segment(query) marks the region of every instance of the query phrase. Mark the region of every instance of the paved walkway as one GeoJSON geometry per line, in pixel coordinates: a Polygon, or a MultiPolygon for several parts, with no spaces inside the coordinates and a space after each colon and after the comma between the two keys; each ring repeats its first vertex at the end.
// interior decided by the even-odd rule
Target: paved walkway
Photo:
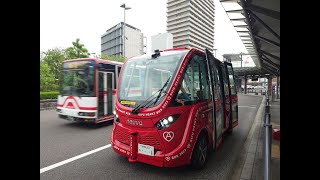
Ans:
{"type": "MultiPolygon", "coordinates": [[[[264,119],[266,98],[264,97],[260,106],[258,110],[256,118],[253,123],[252,127],[249,133],[246,141],[244,145],[244,149],[240,156],[238,161],[233,175],[231,179],[234,180],[264,180],[264,167],[263,144],[265,136],[265,128],[263,127],[263,123],[264,119]]],[[[280,180],[280,142],[276,140],[272,139],[271,160],[271,180],[280,180]]],[[[276,99],[272,100],[270,97],[270,108],[271,120],[272,128],[280,129],[280,99],[276,99]]]]}

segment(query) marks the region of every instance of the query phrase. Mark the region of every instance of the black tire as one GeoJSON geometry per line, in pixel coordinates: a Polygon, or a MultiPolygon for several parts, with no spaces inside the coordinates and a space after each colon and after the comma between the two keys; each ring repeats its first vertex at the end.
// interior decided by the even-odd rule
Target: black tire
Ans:
{"type": "Polygon", "coordinates": [[[195,145],[191,159],[191,165],[196,169],[201,169],[206,165],[208,156],[208,143],[207,139],[204,134],[201,134],[198,139],[195,145]]]}

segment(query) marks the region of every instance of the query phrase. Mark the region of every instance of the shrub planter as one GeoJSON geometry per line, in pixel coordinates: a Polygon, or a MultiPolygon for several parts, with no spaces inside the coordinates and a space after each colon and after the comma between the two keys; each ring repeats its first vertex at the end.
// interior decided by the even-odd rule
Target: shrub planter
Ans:
{"type": "Polygon", "coordinates": [[[43,110],[47,110],[56,109],[57,105],[57,99],[49,99],[45,100],[40,100],[40,111],[43,110]]]}

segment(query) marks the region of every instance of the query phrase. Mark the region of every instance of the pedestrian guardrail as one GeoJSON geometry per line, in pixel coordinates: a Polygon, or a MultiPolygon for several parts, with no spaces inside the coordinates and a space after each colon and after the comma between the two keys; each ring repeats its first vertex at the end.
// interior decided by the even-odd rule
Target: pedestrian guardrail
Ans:
{"type": "Polygon", "coordinates": [[[264,143],[264,180],[271,180],[271,170],[270,166],[271,162],[271,156],[272,130],[272,125],[270,121],[270,115],[271,117],[270,111],[270,107],[269,102],[270,104],[269,98],[269,94],[271,93],[266,93],[266,104],[265,108],[264,125],[265,134],[264,143]]]}

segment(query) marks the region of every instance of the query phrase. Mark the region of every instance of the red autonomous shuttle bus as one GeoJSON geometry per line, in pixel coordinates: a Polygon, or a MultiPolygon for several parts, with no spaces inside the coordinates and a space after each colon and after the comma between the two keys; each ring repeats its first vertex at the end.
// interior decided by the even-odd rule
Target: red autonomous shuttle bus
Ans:
{"type": "Polygon", "coordinates": [[[238,123],[238,101],[232,64],[218,60],[207,50],[203,52],[193,48],[177,48],[155,52],[152,56],[144,55],[126,60],[120,75],[114,114],[114,125],[111,137],[111,143],[115,152],[128,158],[130,162],[141,162],[162,167],[175,167],[190,164],[199,169],[204,167],[207,161],[208,150],[217,150],[221,144],[224,133],[230,133],[238,123]]]}

